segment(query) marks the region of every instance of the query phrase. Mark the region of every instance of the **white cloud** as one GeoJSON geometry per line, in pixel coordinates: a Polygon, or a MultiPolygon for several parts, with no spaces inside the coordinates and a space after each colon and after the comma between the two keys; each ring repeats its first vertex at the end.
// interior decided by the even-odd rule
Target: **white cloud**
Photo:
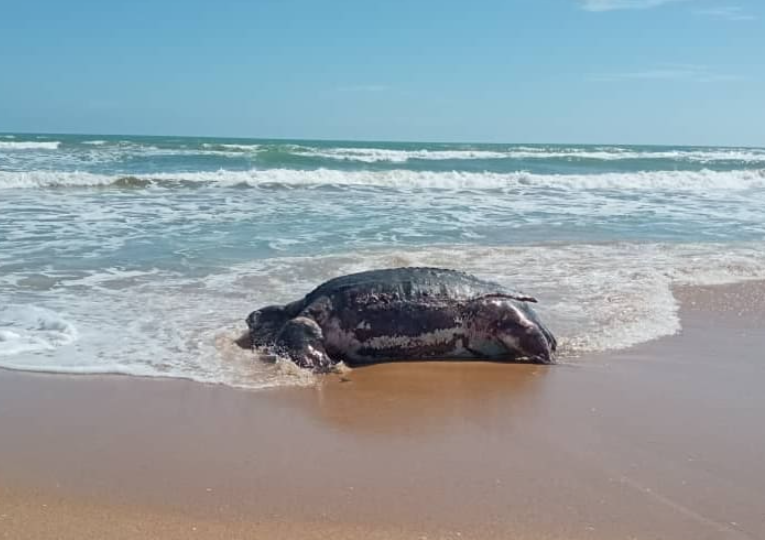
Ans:
{"type": "Polygon", "coordinates": [[[722,82],[743,80],[740,76],[716,72],[706,66],[677,64],[675,65],[663,65],[655,68],[635,71],[598,75],[592,77],[593,80],[611,82],[635,80],[654,81],[677,81],[682,82],[705,83],[722,82]]]}
{"type": "Polygon", "coordinates": [[[744,9],[738,6],[720,6],[718,7],[698,10],[694,13],[701,15],[733,21],[750,21],[755,19],[755,17],[745,12],[744,9]]]}
{"type": "Polygon", "coordinates": [[[690,0],[580,0],[582,9],[588,11],[597,12],[632,9],[647,9],[671,3],[681,2],[690,0]]]}

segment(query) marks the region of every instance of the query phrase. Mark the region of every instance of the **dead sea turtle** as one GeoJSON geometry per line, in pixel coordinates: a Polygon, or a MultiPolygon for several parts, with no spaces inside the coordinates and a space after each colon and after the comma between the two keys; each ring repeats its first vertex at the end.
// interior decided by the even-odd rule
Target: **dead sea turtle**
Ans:
{"type": "Polygon", "coordinates": [[[246,318],[252,347],[265,347],[290,359],[299,366],[322,371],[342,361],[350,365],[368,364],[391,360],[450,359],[524,360],[545,364],[555,363],[556,340],[527,304],[537,300],[527,295],[458,271],[438,268],[399,268],[361,272],[329,280],[299,300],[285,305],[263,307],[246,318]]]}

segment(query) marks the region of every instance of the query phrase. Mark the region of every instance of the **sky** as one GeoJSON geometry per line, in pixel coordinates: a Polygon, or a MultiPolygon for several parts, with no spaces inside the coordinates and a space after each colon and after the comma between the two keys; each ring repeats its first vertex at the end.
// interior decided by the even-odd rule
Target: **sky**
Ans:
{"type": "Polygon", "coordinates": [[[178,135],[359,140],[735,145],[765,146],[765,2],[761,0],[453,0],[133,0],[125,3],[100,0],[0,0],[0,132],[178,135]]]}

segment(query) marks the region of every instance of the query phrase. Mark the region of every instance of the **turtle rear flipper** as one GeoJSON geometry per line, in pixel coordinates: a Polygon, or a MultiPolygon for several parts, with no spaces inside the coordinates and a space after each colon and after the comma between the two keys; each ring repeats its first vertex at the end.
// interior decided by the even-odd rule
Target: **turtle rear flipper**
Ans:
{"type": "Polygon", "coordinates": [[[320,326],[313,320],[307,317],[298,317],[288,321],[277,336],[275,343],[275,349],[278,354],[287,357],[300,367],[313,369],[315,371],[326,371],[339,362],[330,358],[324,347],[324,337],[320,326]]]}

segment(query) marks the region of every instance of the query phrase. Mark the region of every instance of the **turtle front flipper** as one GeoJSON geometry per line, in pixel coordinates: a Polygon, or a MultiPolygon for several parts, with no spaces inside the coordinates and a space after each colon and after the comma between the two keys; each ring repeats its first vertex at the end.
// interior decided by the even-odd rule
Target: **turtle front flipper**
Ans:
{"type": "Polygon", "coordinates": [[[313,320],[307,317],[297,317],[288,321],[276,337],[275,348],[277,353],[287,357],[300,367],[313,369],[315,371],[326,371],[339,362],[330,358],[324,347],[324,337],[321,327],[313,320]]]}
{"type": "Polygon", "coordinates": [[[290,318],[284,306],[268,306],[253,312],[247,317],[246,322],[249,329],[251,348],[273,345],[278,334],[284,325],[290,318]]]}

